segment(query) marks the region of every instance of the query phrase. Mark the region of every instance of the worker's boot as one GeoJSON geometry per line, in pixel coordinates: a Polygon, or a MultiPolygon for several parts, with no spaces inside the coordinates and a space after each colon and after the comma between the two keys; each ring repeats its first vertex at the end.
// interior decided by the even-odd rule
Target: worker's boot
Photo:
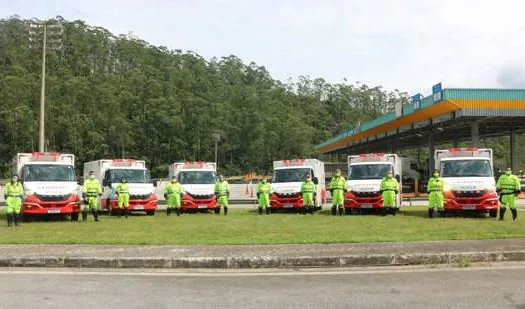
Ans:
{"type": "Polygon", "coordinates": [[[434,210],[434,208],[429,208],[428,211],[428,216],[429,218],[433,218],[434,210]]]}
{"type": "Polygon", "coordinates": [[[127,208],[125,208],[125,218],[127,219],[129,215],[130,211],[129,212],[129,207],[127,208]]]}
{"type": "Polygon", "coordinates": [[[181,209],[180,208],[176,208],[176,215],[179,216],[181,215],[181,209]]]}
{"type": "Polygon", "coordinates": [[[442,209],[438,209],[438,210],[440,217],[445,217],[445,211],[442,209]]]}
{"type": "Polygon", "coordinates": [[[515,221],[517,218],[518,214],[517,209],[511,209],[513,221],[515,221]]]}
{"type": "Polygon", "coordinates": [[[227,215],[228,211],[228,207],[224,207],[224,215],[227,215]]]}
{"type": "Polygon", "coordinates": [[[261,215],[263,214],[263,210],[262,207],[259,207],[258,210],[258,214],[261,215]]]}
{"type": "Polygon", "coordinates": [[[82,213],[82,221],[85,222],[87,221],[88,212],[85,210],[83,210],[82,213]]]}
{"type": "Polygon", "coordinates": [[[20,218],[20,214],[14,214],[13,217],[14,224],[15,226],[19,226],[19,223],[21,223],[20,218]]]}
{"type": "Polygon", "coordinates": [[[170,216],[171,214],[171,208],[167,208],[166,214],[168,215],[166,216],[170,216]]]}
{"type": "Polygon", "coordinates": [[[98,222],[99,221],[98,216],[98,211],[94,209],[92,209],[92,212],[95,222],[98,222]]]}
{"type": "Polygon", "coordinates": [[[344,207],[341,205],[339,205],[338,208],[338,212],[339,216],[342,216],[344,213],[344,207]]]}
{"type": "Polygon", "coordinates": [[[504,219],[504,215],[506,211],[506,208],[500,208],[499,219],[501,221],[505,220],[504,219]]]}
{"type": "Polygon", "coordinates": [[[270,215],[271,209],[268,207],[266,207],[266,215],[270,215]]]}
{"type": "Polygon", "coordinates": [[[381,210],[381,214],[382,216],[386,216],[388,212],[388,210],[386,206],[383,206],[381,210]]]}
{"type": "Polygon", "coordinates": [[[8,227],[12,226],[13,222],[13,214],[6,214],[7,224],[8,227]]]}
{"type": "Polygon", "coordinates": [[[331,212],[333,216],[336,216],[337,212],[337,209],[335,205],[333,205],[331,209],[331,212]]]}
{"type": "Polygon", "coordinates": [[[119,208],[116,209],[117,215],[117,216],[120,220],[122,213],[123,209],[119,208]]]}

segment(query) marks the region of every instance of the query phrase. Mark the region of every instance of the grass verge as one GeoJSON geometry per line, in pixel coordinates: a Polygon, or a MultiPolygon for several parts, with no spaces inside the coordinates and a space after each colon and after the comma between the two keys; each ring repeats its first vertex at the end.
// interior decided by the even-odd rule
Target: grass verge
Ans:
{"type": "Polygon", "coordinates": [[[153,217],[145,216],[133,216],[128,219],[102,216],[101,222],[95,223],[90,215],[88,222],[51,221],[26,223],[17,228],[6,228],[5,217],[0,214],[0,244],[126,244],[135,245],[152,244],[211,245],[234,244],[320,243],[387,242],[431,240],[494,239],[525,237],[525,220],[511,221],[510,214],[503,223],[492,218],[484,217],[465,218],[461,217],[427,219],[425,207],[403,208],[400,215],[394,217],[373,215],[333,217],[326,210],[312,215],[288,214],[277,214],[259,216],[253,211],[242,209],[231,209],[228,216],[208,214],[186,214],[181,217],[172,216],[168,217],[161,211],[153,217]]]}

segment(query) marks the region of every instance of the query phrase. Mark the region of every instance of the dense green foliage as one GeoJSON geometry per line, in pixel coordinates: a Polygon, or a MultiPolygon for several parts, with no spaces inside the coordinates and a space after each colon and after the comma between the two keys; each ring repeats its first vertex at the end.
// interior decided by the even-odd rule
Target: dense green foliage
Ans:
{"type": "MultiPolygon", "coordinates": [[[[236,174],[252,170],[262,171],[268,170],[273,160],[313,155],[313,146],[340,130],[375,117],[394,108],[396,100],[406,100],[406,95],[397,91],[388,92],[379,87],[372,88],[365,85],[330,84],[319,78],[299,77],[297,82],[284,83],[272,78],[264,67],[254,63],[246,64],[234,56],[206,60],[195,53],[153,46],[131,35],[116,36],[102,28],[90,26],[81,21],[68,22],[57,16],[56,21],[65,25],[62,51],[49,51],[47,55],[46,128],[47,150],[76,153],[78,166],[85,161],[102,158],[127,157],[145,159],[158,178],[167,175],[167,165],[177,160],[214,160],[212,136],[215,131],[221,134],[219,146],[219,164],[225,173],[236,174]]],[[[6,177],[14,153],[36,150],[38,145],[38,111],[40,96],[41,50],[29,48],[27,21],[13,17],[0,21],[0,171],[6,177]]]]}

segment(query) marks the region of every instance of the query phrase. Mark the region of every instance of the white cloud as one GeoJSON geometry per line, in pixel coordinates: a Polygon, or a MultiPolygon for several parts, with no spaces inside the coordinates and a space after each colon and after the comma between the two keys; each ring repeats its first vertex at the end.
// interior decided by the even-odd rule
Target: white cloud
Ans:
{"type": "Polygon", "coordinates": [[[376,0],[362,1],[328,0],[324,1],[310,0],[297,1],[293,0],[172,0],[129,1],[121,0],[108,1],[96,0],[37,0],[33,1],[9,1],[7,6],[0,7],[0,14],[5,16],[16,13],[24,17],[47,17],[59,14],[68,19],[82,19],[89,23],[105,27],[116,33],[127,33],[131,31],[151,43],[179,49],[196,51],[207,58],[235,54],[247,62],[254,61],[267,67],[275,77],[283,80],[305,74],[337,82],[344,78],[415,92],[429,93],[431,85],[441,80],[445,87],[508,87],[525,86],[524,77],[525,21],[522,17],[525,4],[518,0],[481,1],[467,0],[376,0]]]}

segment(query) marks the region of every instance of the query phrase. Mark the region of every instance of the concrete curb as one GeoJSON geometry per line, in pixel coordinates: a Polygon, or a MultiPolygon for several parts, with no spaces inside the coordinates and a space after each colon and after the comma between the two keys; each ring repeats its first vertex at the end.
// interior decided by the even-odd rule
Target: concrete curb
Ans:
{"type": "Polygon", "coordinates": [[[502,251],[498,252],[468,252],[434,253],[396,254],[362,254],[338,256],[298,256],[292,257],[270,256],[236,257],[104,257],[73,257],[47,256],[25,257],[0,257],[0,267],[51,267],[58,268],[62,267],[73,268],[161,268],[165,269],[180,268],[236,269],[273,268],[318,267],[350,267],[383,266],[456,264],[462,266],[472,263],[489,262],[512,262],[525,261],[525,251],[502,251]]]}

